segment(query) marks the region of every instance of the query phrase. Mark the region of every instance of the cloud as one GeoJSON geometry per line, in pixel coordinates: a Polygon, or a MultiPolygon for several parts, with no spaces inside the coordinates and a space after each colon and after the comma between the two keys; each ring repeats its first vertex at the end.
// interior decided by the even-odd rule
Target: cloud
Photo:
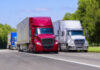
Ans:
{"type": "Polygon", "coordinates": [[[66,6],[68,7],[64,6],[63,7],[51,8],[39,8],[27,9],[23,11],[25,12],[32,13],[33,12],[37,13],[38,12],[51,12],[60,11],[64,11],[72,13],[75,12],[76,8],[70,7],[72,6],[66,6]]]}
{"type": "Polygon", "coordinates": [[[48,11],[50,9],[46,8],[35,8],[35,11],[41,12],[42,11],[48,11]]]}
{"type": "Polygon", "coordinates": [[[60,10],[72,13],[76,11],[77,9],[78,8],[74,8],[70,6],[62,6],[64,7],[59,7],[59,11],[60,10]]]}
{"type": "Polygon", "coordinates": [[[30,9],[22,10],[25,12],[46,12],[50,9],[46,8],[33,8],[35,9],[30,9]]]}

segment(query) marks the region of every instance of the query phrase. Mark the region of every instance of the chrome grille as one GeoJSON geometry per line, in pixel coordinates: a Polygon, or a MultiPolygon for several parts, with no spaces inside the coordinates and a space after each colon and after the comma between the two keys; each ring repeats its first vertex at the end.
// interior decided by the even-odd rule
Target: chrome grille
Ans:
{"type": "Polygon", "coordinates": [[[74,41],[76,46],[83,46],[85,41],[86,40],[80,39],[78,40],[76,40],[74,41]]]}
{"type": "Polygon", "coordinates": [[[54,40],[55,39],[49,38],[44,38],[46,39],[42,39],[42,42],[43,48],[50,49],[48,48],[53,48],[54,40]]]}

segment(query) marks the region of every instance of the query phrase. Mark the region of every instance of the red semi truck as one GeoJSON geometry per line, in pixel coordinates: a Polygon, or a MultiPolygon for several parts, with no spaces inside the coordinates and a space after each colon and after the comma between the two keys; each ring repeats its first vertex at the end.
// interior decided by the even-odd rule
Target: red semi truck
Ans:
{"type": "Polygon", "coordinates": [[[21,22],[17,25],[17,30],[18,38],[17,36],[18,44],[17,42],[18,50],[21,51],[36,52],[42,52],[44,51],[49,52],[53,52],[58,53],[58,43],[55,39],[53,28],[52,22],[50,17],[30,17],[26,18],[21,22]]]}

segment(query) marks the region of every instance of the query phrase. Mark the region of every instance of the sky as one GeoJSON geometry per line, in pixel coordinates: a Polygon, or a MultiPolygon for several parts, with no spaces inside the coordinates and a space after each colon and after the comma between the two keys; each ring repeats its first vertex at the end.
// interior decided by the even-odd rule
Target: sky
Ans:
{"type": "Polygon", "coordinates": [[[45,16],[47,16],[51,17],[52,21],[54,22],[54,21],[63,19],[64,16],[66,12],[73,13],[77,10],[78,4],[78,0],[0,0],[0,23],[5,24],[9,24],[11,27],[16,28],[16,25],[24,19],[24,18],[29,17],[45,16]]]}

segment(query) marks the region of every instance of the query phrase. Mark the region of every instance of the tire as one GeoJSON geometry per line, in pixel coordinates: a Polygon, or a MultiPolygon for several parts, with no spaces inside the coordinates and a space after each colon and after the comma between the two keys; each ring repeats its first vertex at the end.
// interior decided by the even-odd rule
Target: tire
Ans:
{"type": "Polygon", "coordinates": [[[9,49],[12,50],[12,46],[10,44],[9,49]]]}
{"type": "Polygon", "coordinates": [[[30,53],[29,46],[29,44],[27,44],[27,51],[25,52],[30,53]]]}
{"type": "Polygon", "coordinates": [[[36,53],[35,46],[33,44],[29,44],[28,47],[28,52],[31,53],[36,53]]]}
{"type": "Polygon", "coordinates": [[[69,47],[67,43],[66,46],[66,51],[69,52],[69,47]]]}
{"type": "Polygon", "coordinates": [[[9,45],[7,45],[7,49],[9,49],[9,45]]]}
{"type": "Polygon", "coordinates": [[[10,49],[10,45],[9,44],[8,49],[10,49]]]}
{"type": "Polygon", "coordinates": [[[20,45],[18,45],[18,50],[19,52],[23,52],[24,51],[20,49],[20,45]]]}
{"type": "Polygon", "coordinates": [[[84,50],[84,52],[88,52],[88,50],[84,50]]]}
{"type": "Polygon", "coordinates": [[[59,51],[62,51],[61,44],[59,44],[59,51]]]}
{"type": "Polygon", "coordinates": [[[37,53],[36,50],[35,46],[33,44],[33,53],[37,53]]]}
{"type": "Polygon", "coordinates": [[[60,52],[56,51],[53,53],[57,54],[60,52]]]}

